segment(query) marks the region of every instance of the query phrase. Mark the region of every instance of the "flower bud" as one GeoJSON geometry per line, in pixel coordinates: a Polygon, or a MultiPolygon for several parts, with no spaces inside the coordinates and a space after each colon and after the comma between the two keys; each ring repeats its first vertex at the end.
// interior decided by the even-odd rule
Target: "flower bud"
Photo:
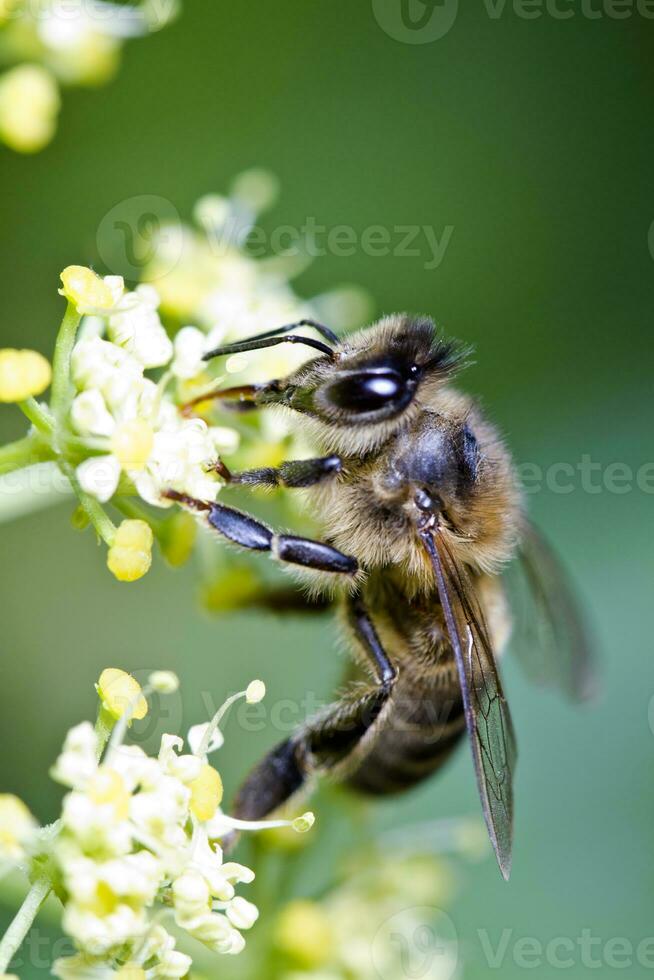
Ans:
{"type": "Polygon", "coordinates": [[[209,910],[211,897],[208,885],[203,876],[197,872],[187,871],[174,881],[172,887],[173,898],[175,909],[181,916],[192,917],[209,910]]]}
{"type": "Polygon", "coordinates": [[[18,402],[42,393],[50,384],[52,374],[49,362],[40,353],[30,350],[2,349],[0,353],[0,402],[18,402]]]}
{"type": "Polygon", "coordinates": [[[139,579],[147,573],[151,565],[152,556],[153,534],[151,529],[147,523],[141,520],[125,520],[120,524],[107,556],[107,566],[114,576],[120,581],[131,582],[139,579]]]}
{"type": "Polygon", "coordinates": [[[227,917],[235,928],[246,930],[251,928],[257,920],[259,915],[259,911],[255,905],[242,897],[236,896],[229,904],[226,911],[227,917]]]}
{"type": "Polygon", "coordinates": [[[162,552],[166,561],[173,567],[179,567],[187,562],[191,555],[197,535],[197,523],[195,518],[187,512],[182,510],[176,510],[163,524],[160,531],[159,540],[162,552]]]}
{"type": "Polygon", "coordinates": [[[58,292],[76,307],[78,313],[109,312],[123,293],[124,284],[121,277],[113,276],[101,278],[89,268],[80,266],[68,266],[60,275],[63,286],[58,292]]]}
{"type": "Polygon", "coordinates": [[[302,834],[308,832],[313,826],[315,822],[315,815],[309,811],[298,817],[292,821],[292,827],[295,832],[302,834]]]}
{"type": "Polygon", "coordinates": [[[277,947],[304,968],[311,969],[319,966],[325,962],[329,956],[333,945],[333,938],[330,923],[324,911],[317,903],[306,900],[295,900],[288,904],[280,914],[277,924],[275,939],[277,947]]]}
{"type": "Polygon", "coordinates": [[[260,680],[253,680],[248,686],[246,690],[246,702],[249,704],[256,704],[264,699],[266,692],[266,688],[264,682],[260,680]]]}
{"type": "Polygon", "coordinates": [[[179,688],[179,679],[175,673],[171,671],[155,671],[149,675],[148,682],[154,691],[161,694],[174,694],[179,688]]]}
{"type": "Polygon", "coordinates": [[[146,716],[148,708],[147,702],[143,696],[140,685],[131,675],[120,669],[114,668],[106,668],[102,673],[96,686],[96,690],[104,708],[115,721],[119,720],[130,705],[134,704],[131,717],[138,720],[146,716]]]}

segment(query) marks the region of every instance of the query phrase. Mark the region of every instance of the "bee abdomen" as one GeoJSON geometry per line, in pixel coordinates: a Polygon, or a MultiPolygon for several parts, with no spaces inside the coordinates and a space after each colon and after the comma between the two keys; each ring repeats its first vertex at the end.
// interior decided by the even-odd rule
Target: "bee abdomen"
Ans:
{"type": "Polygon", "coordinates": [[[420,705],[416,711],[414,705],[397,703],[386,716],[384,726],[369,752],[347,778],[348,784],[362,792],[373,795],[383,795],[397,793],[410,788],[432,774],[444,764],[458,743],[465,729],[465,719],[463,705],[459,696],[456,700],[441,703],[438,720],[433,720],[438,706],[432,703],[430,712],[425,712],[425,705],[420,705]]]}

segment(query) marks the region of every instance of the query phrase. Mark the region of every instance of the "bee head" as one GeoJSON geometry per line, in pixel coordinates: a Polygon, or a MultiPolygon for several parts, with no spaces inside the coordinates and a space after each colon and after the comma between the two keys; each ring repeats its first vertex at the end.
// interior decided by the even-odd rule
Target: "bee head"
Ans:
{"type": "Polygon", "coordinates": [[[387,317],[341,341],[324,327],[318,327],[329,344],[296,335],[277,336],[281,331],[271,331],[251,340],[211,352],[207,357],[286,342],[306,343],[322,353],[289,376],[269,383],[221,391],[218,396],[227,399],[238,397],[241,408],[263,405],[279,405],[308,417],[325,447],[347,453],[365,452],[378,448],[418,409],[421,396],[428,397],[445,384],[464,360],[467,353],[457,342],[443,339],[431,319],[400,314],[387,317]]]}
{"type": "Polygon", "coordinates": [[[309,416],[316,422],[325,442],[335,448],[355,451],[376,448],[397,429],[419,401],[420,393],[445,383],[462,363],[465,353],[457,343],[443,339],[430,319],[398,315],[383,319],[340,343],[331,356],[317,358],[283,381],[265,399],[288,407],[309,416]]]}

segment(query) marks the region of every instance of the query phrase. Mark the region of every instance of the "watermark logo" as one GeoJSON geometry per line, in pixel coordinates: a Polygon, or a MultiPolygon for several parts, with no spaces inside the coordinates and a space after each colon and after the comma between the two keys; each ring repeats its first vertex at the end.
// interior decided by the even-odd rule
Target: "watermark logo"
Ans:
{"type": "Polygon", "coordinates": [[[372,0],[373,13],[378,23],[387,35],[397,41],[408,44],[426,44],[435,42],[445,36],[454,25],[458,11],[458,0],[372,0]]]}
{"type": "Polygon", "coordinates": [[[458,971],[458,938],[454,924],[449,916],[442,910],[429,906],[404,909],[388,918],[378,930],[373,940],[371,952],[373,966],[380,980],[453,980],[458,971]]]}
{"type": "Polygon", "coordinates": [[[132,281],[138,279],[142,270],[156,255],[163,264],[159,271],[162,276],[172,270],[180,260],[183,246],[181,236],[175,234],[175,229],[180,223],[179,213],[171,202],[160,196],[147,194],[134,196],[119,202],[104,216],[98,228],[96,242],[99,255],[107,269],[132,281]]]}

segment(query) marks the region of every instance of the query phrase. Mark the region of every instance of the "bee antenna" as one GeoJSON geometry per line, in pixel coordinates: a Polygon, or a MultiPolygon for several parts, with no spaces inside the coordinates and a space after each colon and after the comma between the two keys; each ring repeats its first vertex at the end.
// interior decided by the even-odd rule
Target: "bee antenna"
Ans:
{"type": "Polygon", "coordinates": [[[311,327],[317,330],[331,345],[337,345],[339,341],[335,333],[328,328],[312,320],[306,319],[258,334],[246,339],[216,348],[203,356],[203,360],[209,360],[215,357],[271,347],[283,343],[298,343],[311,347],[333,359],[334,353],[332,347],[312,338],[286,333],[287,331],[304,327],[311,327]]]}

